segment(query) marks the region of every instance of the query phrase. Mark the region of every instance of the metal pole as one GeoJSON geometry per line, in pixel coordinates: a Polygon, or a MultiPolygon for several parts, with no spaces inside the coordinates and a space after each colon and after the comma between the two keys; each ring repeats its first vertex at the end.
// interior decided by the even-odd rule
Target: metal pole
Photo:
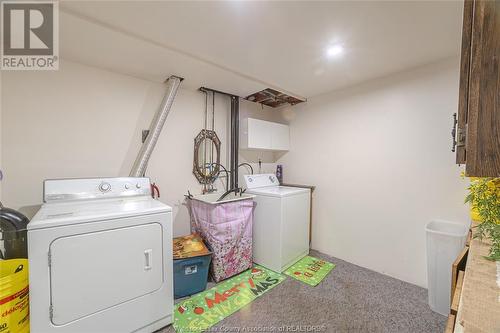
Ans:
{"type": "Polygon", "coordinates": [[[238,163],[239,141],[239,98],[235,96],[231,96],[231,150],[230,162],[231,168],[231,184],[230,189],[234,189],[238,188],[238,163]]]}

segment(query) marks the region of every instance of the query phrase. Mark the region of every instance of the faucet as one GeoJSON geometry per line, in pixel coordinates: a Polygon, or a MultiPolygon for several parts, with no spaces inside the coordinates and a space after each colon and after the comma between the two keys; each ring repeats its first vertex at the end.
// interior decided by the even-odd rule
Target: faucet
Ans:
{"type": "Polygon", "coordinates": [[[245,162],[246,163],[242,163],[238,165],[238,168],[244,166],[248,166],[250,169],[252,176],[254,173],[254,172],[253,168],[250,164],[245,162]]]}
{"type": "MultiPolygon", "coordinates": [[[[220,172],[225,172],[226,174],[226,191],[218,198],[217,202],[221,201],[231,193],[233,192],[236,194],[240,193],[240,196],[246,191],[241,188],[237,188],[229,189],[229,181],[228,183],[229,176],[229,172],[222,164],[214,162],[210,163],[207,163],[208,166],[212,166],[215,165],[219,166],[221,170],[219,170],[219,172],[216,178],[219,177],[220,172]]],[[[251,174],[254,174],[252,166],[248,163],[242,163],[237,166],[239,167],[243,166],[247,166],[251,169],[251,174]]],[[[207,193],[213,192],[216,190],[212,187],[208,189],[207,193]]]]}
{"type": "Polygon", "coordinates": [[[221,201],[231,193],[234,192],[236,196],[237,195],[239,191],[240,195],[240,196],[246,191],[241,188],[234,188],[230,190],[228,190],[218,198],[216,202],[217,202],[221,201]]]}
{"type": "Polygon", "coordinates": [[[213,185],[213,183],[209,185],[208,188],[207,188],[203,190],[203,194],[211,193],[216,192],[216,190],[213,185]]]}
{"type": "MultiPolygon", "coordinates": [[[[217,175],[214,180],[219,177],[221,171],[226,173],[226,191],[229,191],[229,173],[227,169],[221,164],[216,162],[211,162],[213,163],[207,163],[207,165],[211,167],[211,166],[216,165],[220,167],[220,169],[217,175]]],[[[212,190],[211,192],[215,191],[212,186],[212,190]]],[[[210,193],[210,190],[209,191],[210,193]]]]}

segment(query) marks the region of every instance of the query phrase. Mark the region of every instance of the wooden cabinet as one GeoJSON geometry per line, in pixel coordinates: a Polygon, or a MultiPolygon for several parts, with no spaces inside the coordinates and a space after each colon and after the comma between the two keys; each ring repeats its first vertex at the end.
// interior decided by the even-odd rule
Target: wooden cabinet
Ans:
{"type": "Polygon", "coordinates": [[[445,329],[445,333],[453,333],[454,331],[455,324],[456,318],[456,316],[452,314],[449,314],[446,325],[445,329]]]}
{"type": "Polygon", "coordinates": [[[466,164],[466,172],[467,176],[500,177],[500,1],[480,0],[465,0],[464,5],[459,101],[457,129],[455,137],[457,142],[456,153],[457,164],[466,164]]]}
{"type": "Polygon", "coordinates": [[[452,306],[452,314],[453,312],[453,305],[455,297],[457,287],[460,283],[460,272],[466,271],[465,270],[466,266],[466,262],[469,249],[467,245],[460,253],[459,255],[453,263],[452,266],[452,272],[451,291],[450,296],[451,294],[450,303],[452,306]]]}
{"type": "Polygon", "coordinates": [[[277,123],[250,118],[242,120],[240,132],[240,144],[242,149],[259,150],[288,151],[289,149],[289,126],[284,124],[277,123]]]}
{"type": "MultiPolygon", "coordinates": [[[[485,239],[471,238],[469,247],[463,250],[452,265],[452,297],[450,308],[450,314],[447,326],[448,332],[462,333],[463,332],[499,332],[500,324],[500,302],[498,302],[497,266],[495,262],[486,259],[492,243],[485,239]]],[[[478,225],[473,221],[472,229],[478,225]]]]}
{"type": "Polygon", "coordinates": [[[452,265],[451,297],[450,302],[450,313],[449,313],[445,331],[445,333],[453,333],[456,325],[456,319],[459,308],[461,294],[464,282],[465,272],[467,261],[467,257],[469,252],[469,248],[467,245],[460,253],[452,265]]]}

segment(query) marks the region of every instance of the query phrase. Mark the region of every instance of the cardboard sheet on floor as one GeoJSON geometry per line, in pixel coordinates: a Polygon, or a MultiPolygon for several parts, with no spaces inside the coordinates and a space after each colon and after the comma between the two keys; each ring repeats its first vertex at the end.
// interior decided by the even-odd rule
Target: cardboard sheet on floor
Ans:
{"type": "Polygon", "coordinates": [[[297,262],[287,269],[284,273],[300,281],[313,286],[317,285],[328,275],[331,270],[335,268],[335,264],[310,256],[306,256],[297,262]]]}
{"type": "Polygon", "coordinates": [[[254,267],[236,276],[222,282],[210,289],[195,295],[175,305],[173,325],[177,333],[184,333],[201,332],[211,327],[226,317],[239,310],[254,300],[280,283],[286,278],[285,276],[259,266],[254,267]]]}

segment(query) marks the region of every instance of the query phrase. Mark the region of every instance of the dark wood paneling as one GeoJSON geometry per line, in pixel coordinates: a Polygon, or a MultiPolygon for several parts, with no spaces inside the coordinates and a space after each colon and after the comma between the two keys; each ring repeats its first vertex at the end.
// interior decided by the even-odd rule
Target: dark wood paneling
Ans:
{"type": "MultiPolygon", "coordinates": [[[[463,19],[462,42],[461,54],[460,77],[459,94],[458,117],[458,122],[457,127],[459,133],[461,129],[465,133],[467,118],[469,87],[470,66],[471,50],[472,25],[473,17],[473,0],[465,0],[464,5],[463,19]]],[[[466,149],[465,145],[459,146],[456,149],[456,164],[465,164],[466,160],[466,149]]]]}
{"type": "Polygon", "coordinates": [[[471,51],[471,71],[469,81],[469,89],[467,122],[466,173],[471,176],[483,176],[500,177],[500,58],[500,1],[476,0],[474,4],[474,12],[471,51]]]}

